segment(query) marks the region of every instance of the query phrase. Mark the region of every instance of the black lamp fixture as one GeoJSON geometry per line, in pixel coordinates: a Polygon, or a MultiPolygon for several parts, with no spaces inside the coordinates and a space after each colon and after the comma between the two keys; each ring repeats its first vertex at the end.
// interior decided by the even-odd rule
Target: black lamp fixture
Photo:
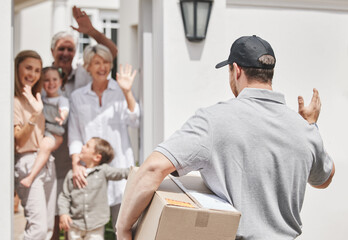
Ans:
{"type": "Polygon", "coordinates": [[[190,41],[196,42],[201,41],[205,39],[212,7],[213,0],[180,0],[180,4],[181,10],[184,26],[186,38],[190,41]]]}

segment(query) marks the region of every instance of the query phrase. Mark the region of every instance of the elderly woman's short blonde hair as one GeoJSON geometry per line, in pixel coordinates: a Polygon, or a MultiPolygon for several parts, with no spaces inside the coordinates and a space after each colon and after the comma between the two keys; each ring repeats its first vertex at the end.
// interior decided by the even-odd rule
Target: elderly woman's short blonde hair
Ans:
{"type": "Polygon", "coordinates": [[[99,44],[92,46],[90,45],[85,48],[83,56],[84,64],[84,68],[87,69],[91,62],[91,61],[95,55],[99,55],[101,57],[105,60],[111,63],[111,69],[113,66],[113,57],[109,49],[105,46],[101,44],[99,44]]]}

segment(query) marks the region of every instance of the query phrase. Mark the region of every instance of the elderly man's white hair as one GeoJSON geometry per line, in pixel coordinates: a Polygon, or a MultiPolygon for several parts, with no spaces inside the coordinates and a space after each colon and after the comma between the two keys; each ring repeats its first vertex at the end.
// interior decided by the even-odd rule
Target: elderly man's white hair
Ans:
{"type": "Polygon", "coordinates": [[[71,37],[73,40],[76,46],[77,42],[77,40],[75,36],[71,33],[66,31],[61,31],[57,33],[52,37],[51,44],[51,49],[53,50],[55,48],[57,41],[63,38],[67,37],[71,37]]]}

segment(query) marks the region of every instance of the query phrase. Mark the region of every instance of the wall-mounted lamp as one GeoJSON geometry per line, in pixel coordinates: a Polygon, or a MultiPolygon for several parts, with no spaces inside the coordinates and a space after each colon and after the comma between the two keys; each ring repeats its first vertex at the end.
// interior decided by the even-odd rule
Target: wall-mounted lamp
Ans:
{"type": "Polygon", "coordinates": [[[186,38],[190,41],[201,41],[205,39],[209,21],[212,5],[213,0],[180,0],[180,4],[181,10],[184,26],[186,38]]]}

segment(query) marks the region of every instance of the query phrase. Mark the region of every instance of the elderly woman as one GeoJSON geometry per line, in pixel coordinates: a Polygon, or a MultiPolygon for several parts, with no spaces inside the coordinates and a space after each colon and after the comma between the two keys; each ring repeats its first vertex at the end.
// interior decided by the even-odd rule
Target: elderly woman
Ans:
{"type": "MultiPolygon", "coordinates": [[[[112,62],[113,58],[108,48],[99,44],[98,45],[85,47],[84,56],[84,66],[92,77],[93,81],[85,86],[73,92],[71,96],[71,111],[69,119],[69,128],[68,136],[69,152],[72,158],[74,184],[79,187],[84,187],[87,183],[85,177],[85,168],[79,163],[79,154],[83,145],[92,137],[101,137],[109,142],[115,150],[115,158],[111,161],[110,165],[114,167],[125,168],[134,165],[134,159],[129,137],[127,127],[138,127],[140,114],[139,107],[131,91],[132,86],[136,72],[132,72],[132,66],[126,65],[124,69],[121,65],[120,72],[116,75],[117,80],[108,77],[112,66],[112,62]]],[[[126,181],[109,181],[108,192],[109,205],[111,206],[111,211],[113,226],[115,226],[122,197],[126,181]]]]}
{"type": "Polygon", "coordinates": [[[52,156],[48,161],[38,161],[37,156],[38,150],[44,139],[45,119],[42,112],[43,106],[40,93],[42,84],[41,80],[42,61],[39,55],[33,51],[22,51],[15,57],[15,88],[14,111],[14,128],[15,148],[16,152],[15,159],[15,184],[17,192],[22,201],[24,212],[27,222],[24,234],[24,239],[51,239],[54,222],[54,218],[56,195],[56,182],[55,167],[52,156]],[[32,183],[28,185],[23,182],[26,177],[35,171],[35,177],[32,183]]]}

